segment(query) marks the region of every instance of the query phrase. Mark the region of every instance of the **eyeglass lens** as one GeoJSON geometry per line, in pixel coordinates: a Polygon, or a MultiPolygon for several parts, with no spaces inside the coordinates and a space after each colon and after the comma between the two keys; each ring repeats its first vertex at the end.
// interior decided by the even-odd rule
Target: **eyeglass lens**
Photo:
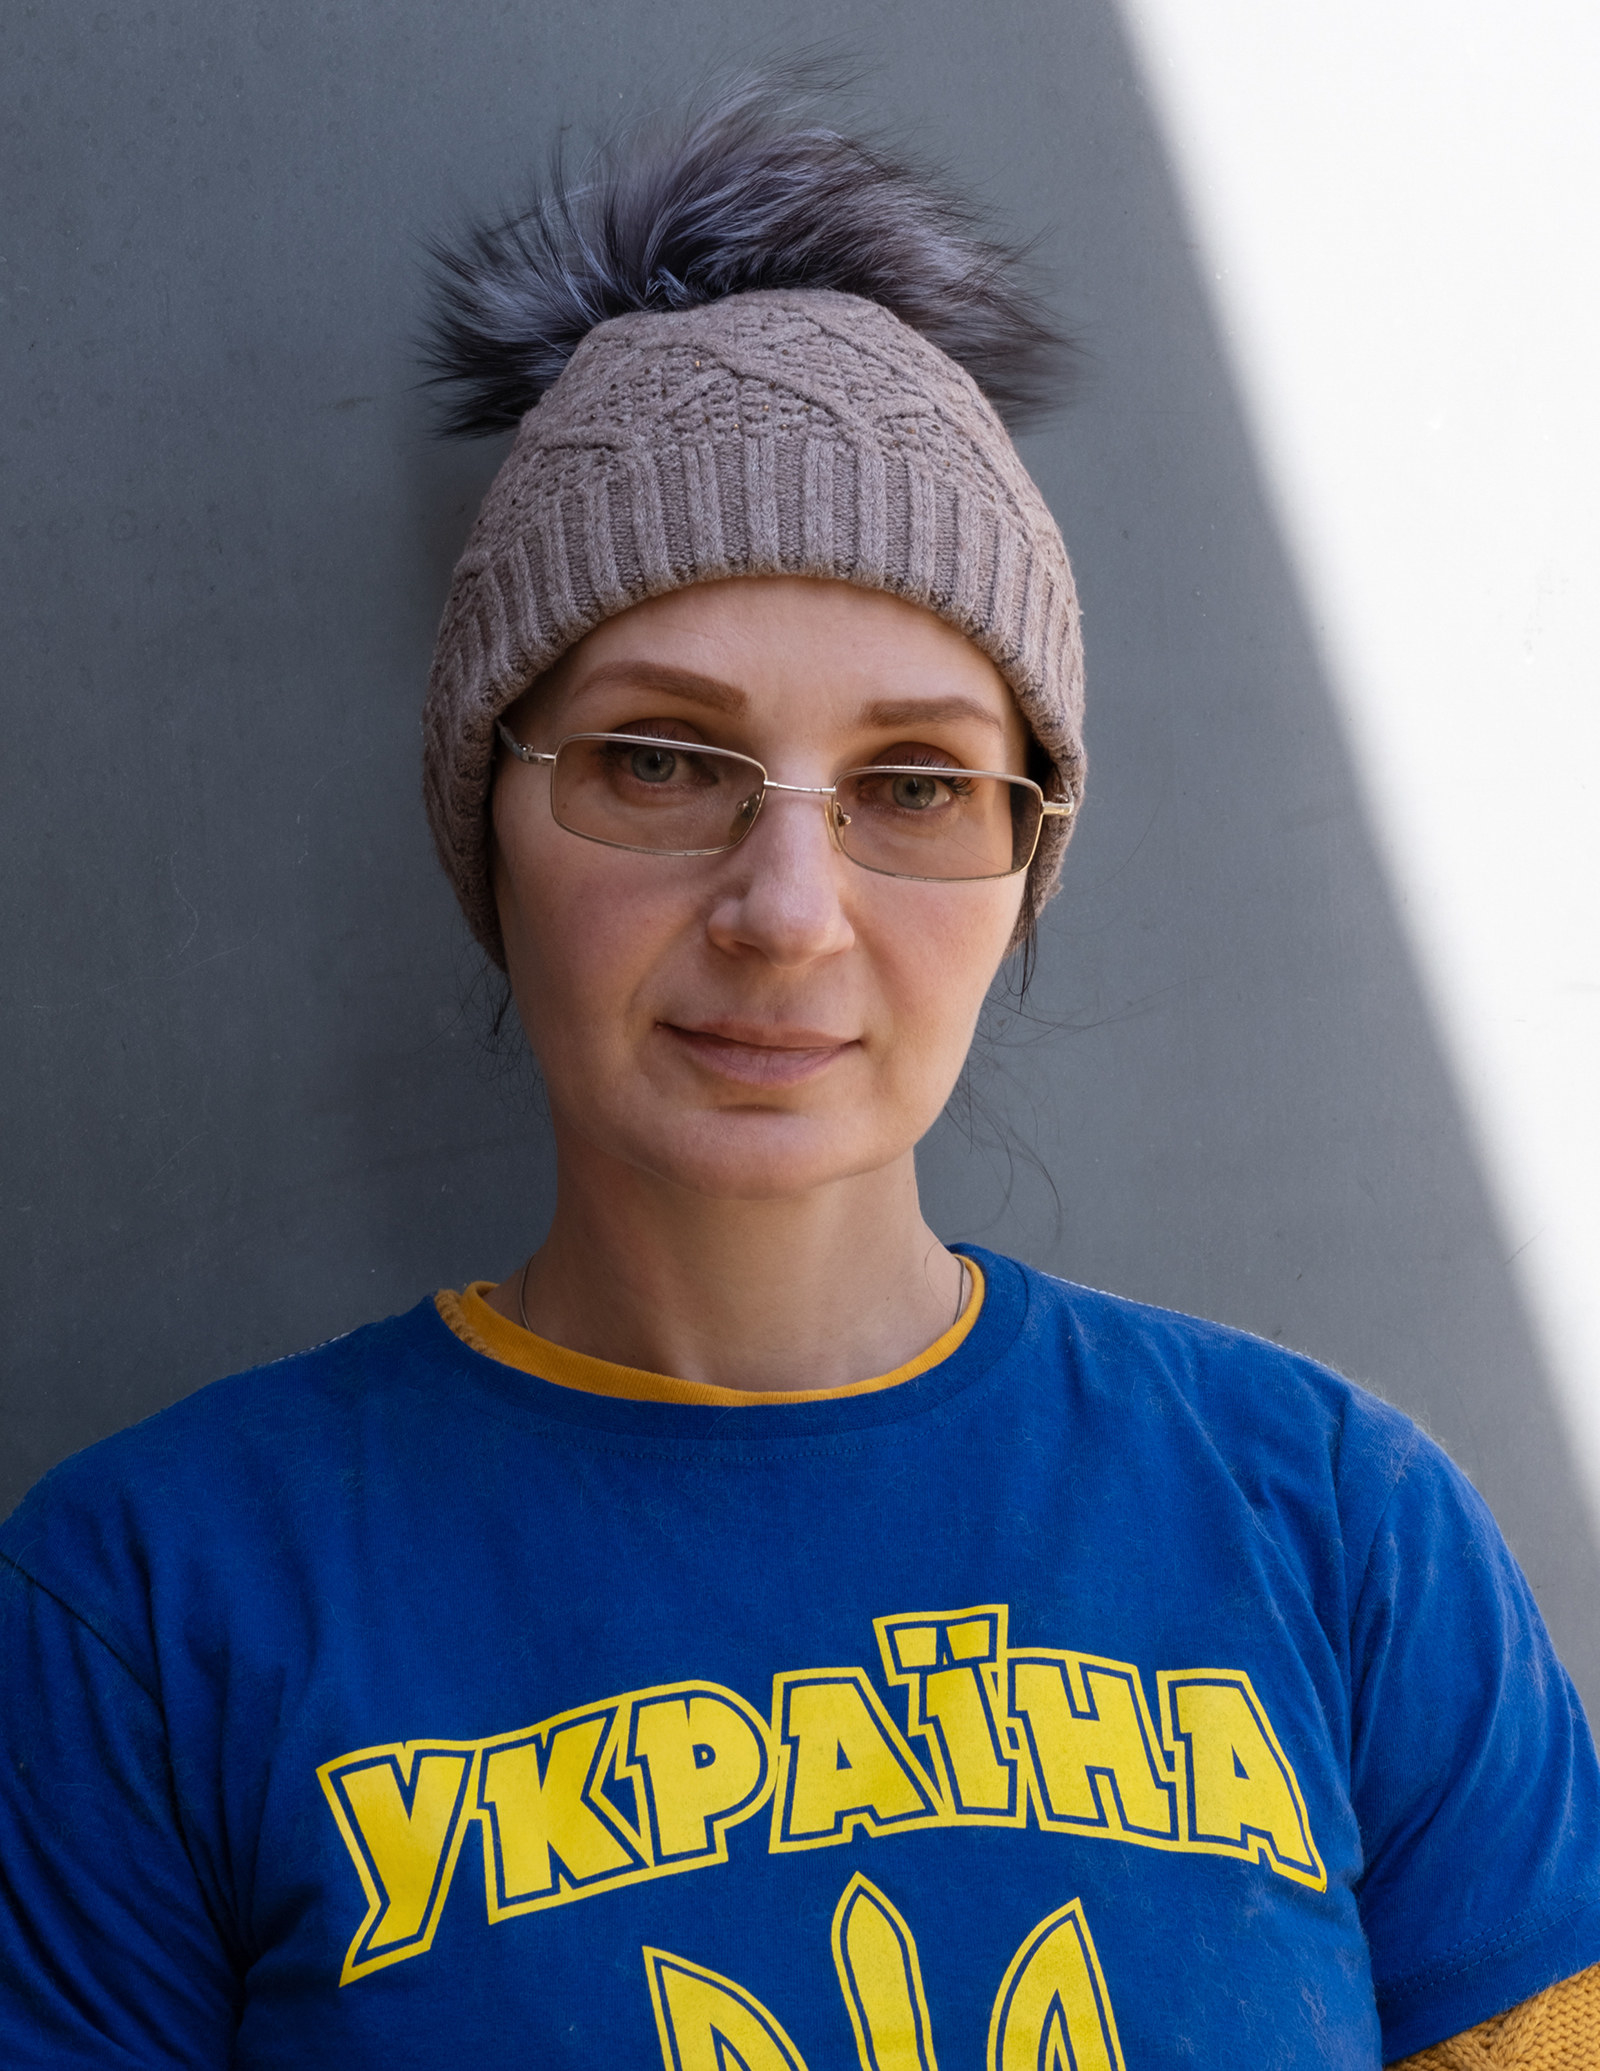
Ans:
{"type": "MultiPolygon", "coordinates": [[[[679,855],[715,853],[737,845],[752,824],[762,804],[763,772],[759,763],[726,751],[707,751],[674,740],[648,743],[597,735],[563,741],[552,772],[552,807],[557,821],[574,834],[629,849],[679,855]]],[[[856,863],[885,874],[950,881],[1007,875],[1028,865],[1037,843],[1041,816],[1038,796],[1028,784],[962,772],[885,767],[854,770],[838,781],[835,825],[841,847],[856,863]]]]}

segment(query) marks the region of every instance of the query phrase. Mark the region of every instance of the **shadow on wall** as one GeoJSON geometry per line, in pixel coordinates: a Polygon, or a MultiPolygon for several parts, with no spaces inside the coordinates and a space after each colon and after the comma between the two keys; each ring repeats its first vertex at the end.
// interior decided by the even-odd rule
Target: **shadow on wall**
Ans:
{"type": "MultiPolygon", "coordinates": [[[[212,1378],[521,1258],[549,1212],[549,1160],[527,1083],[497,1084],[462,998],[474,977],[418,809],[416,708],[448,571],[496,453],[429,448],[414,379],[421,237],[510,190],[556,129],[671,90],[752,33],[733,0],[522,9],[396,0],[378,42],[357,0],[287,4],[253,25],[184,0],[157,22],[115,16],[90,40],[61,12],[13,13],[2,32],[19,120],[3,133],[19,287],[1,315],[15,427],[14,595],[0,668],[18,691],[0,809],[0,872],[19,1007],[4,1023],[3,1083],[19,1089],[0,1263],[7,1334],[4,1504],[58,1456],[212,1378]]],[[[849,36],[870,60],[873,109],[947,154],[1041,250],[1100,367],[1086,400],[1027,453],[1062,520],[1082,580],[1091,671],[1091,794],[1024,1017],[996,1012],[968,1080],[1028,1156],[966,1144],[960,1096],[922,1160],[933,1221],[1079,1279],[1241,1324],[1329,1359],[1422,1418],[1491,1498],[1590,1701],[1600,1701],[1598,1565],[1553,1407],[1394,917],[1284,555],[1271,527],[1165,162],[1113,8],[1101,0],[1010,0],[1004,11],[918,0],[860,15],[831,0],[770,38],[849,36]]]]}

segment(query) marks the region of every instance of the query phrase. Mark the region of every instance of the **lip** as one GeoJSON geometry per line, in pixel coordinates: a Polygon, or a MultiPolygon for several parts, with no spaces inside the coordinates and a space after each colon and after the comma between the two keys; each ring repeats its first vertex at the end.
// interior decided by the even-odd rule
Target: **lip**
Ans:
{"type": "Polygon", "coordinates": [[[692,1027],[663,1021],[656,1026],[700,1067],[718,1077],[744,1085],[775,1087],[798,1085],[819,1076],[848,1051],[859,1047],[855,1039],[842,1039],[826,1032],[798,1027],[719,1021],[692,1027]]]}

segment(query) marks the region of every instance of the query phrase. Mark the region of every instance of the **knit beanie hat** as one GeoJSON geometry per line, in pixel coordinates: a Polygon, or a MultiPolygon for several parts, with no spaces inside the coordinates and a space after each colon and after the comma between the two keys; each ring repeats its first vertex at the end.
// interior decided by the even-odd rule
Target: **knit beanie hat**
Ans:
{"type": "MultiPolygon", "coordinates": [[[[504,961],[490,879],[488,805],[497,718],[586,633],[634,603],[697,583],[757,574],[833,578],[905,598],[945,618],[989,656],[1014,693],[1039,750],[1033,770],[1050,797],[1078,802],[1083,784],[1082,657],[1074,583],[1059,530],[1019,458],[995,404],[1015,419],[1058,395],[1068,350],[1016,278],[1016,254],[977,235],[970,212],[914,172],[829,130],[803,126],[769,85],[731,92],[666,142],[636,142],[576,193],[562,188],[510,223],[475,230],[463,251],[439,250],[445,296],[432,351],[439,378],[466,388],[447,428],[466,434],[518,427],[456,568],[438,639],[424,714],[424,794],[436,845],[474,934],[497,964],[504,961]]],[[[1056,884],[1072,819],[1047,819],[1018,924],[1020,941],[1056,884]]]]}

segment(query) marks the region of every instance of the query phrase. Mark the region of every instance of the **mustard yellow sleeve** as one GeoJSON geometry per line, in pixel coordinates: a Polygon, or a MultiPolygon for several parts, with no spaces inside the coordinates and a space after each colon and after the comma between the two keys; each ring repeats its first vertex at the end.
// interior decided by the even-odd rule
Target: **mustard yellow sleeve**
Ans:
{"type": "Polygon", "coordinates": [[[1594,2071],[1600,2064],[1600,1968],[1599,1964],[1553,1986],[1507,2012],[1391,2066],[1391,2071],[1594,2071]]]}

